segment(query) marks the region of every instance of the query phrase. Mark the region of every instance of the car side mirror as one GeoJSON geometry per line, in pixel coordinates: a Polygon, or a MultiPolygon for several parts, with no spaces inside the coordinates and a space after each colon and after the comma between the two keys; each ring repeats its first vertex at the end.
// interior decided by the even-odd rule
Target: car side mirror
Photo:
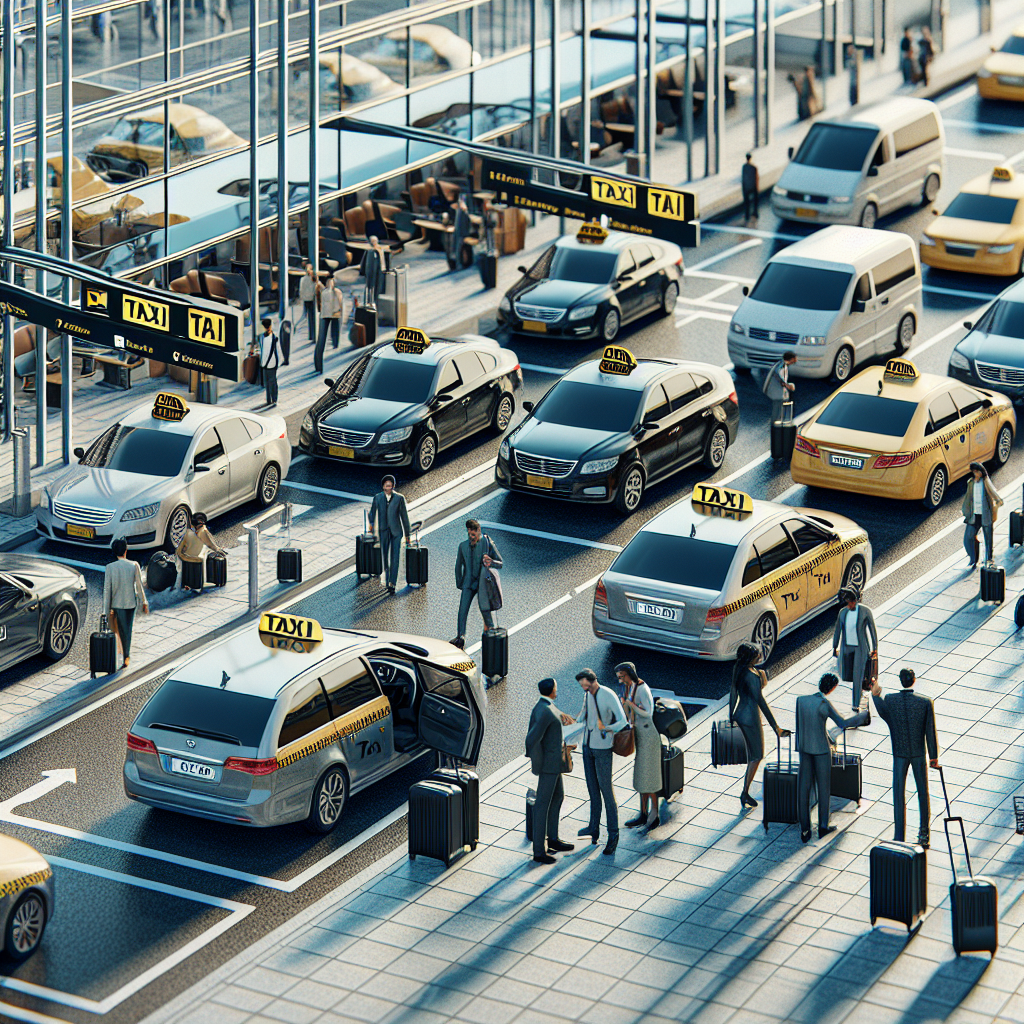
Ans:
{"type": "Polygon", "coordinates": [[[73,451],[73,455],[80,460],[84,458],[85,452],[84,448],[80,447],[76,447],[73,451]]]}
{"type": "Polygon", "coordinates": [[[992,407],[993,403],[991,399],[983,399],[982,408],[984,409],[988,409],[992,407]]]}
{"type": "Polygon", "coordinates": [[[335,383],[334,379],[330,378],[325,378],[323,382],[325,386],[330,389],[334,387],[335,383]]]}
{"type": "Polygon", "coordinates": [[[660,423],[654,420],[644,420],[641,425],[644,430],[656,430],[660,429],[660,423]]]}
{"type": "Polygon", "coordinates": [[[973,325],[971,321],[964,321],[963,326],[969,331],[973,329],[973,325]]]}
{"type": "Polygon", "coordinates": [[[873,165],[868,169],[867,176],[872,177],[877,177],[879,172],[877,166],[873,165]]]}
{"type": "Polygon", "coordinates": [[[526,267],[520,265],[516,268],[518,272],[523,275],[527,275],[528,271],[526,267]]]}
{"type": "Polygon", "coordinates": [[[208,464],[198,464],[194,466],[194,472],[196,473],[209,472],[211,468],[208,464]]]}
{"type": "Polygon", "coordinates": [[[788,158],[791,159],[793,158],[795,152],[794,147],[790,146],[787,151],[788,158]]]}
{"type": "Polygon", "coordinates": [[[745,285],[744,285],[741,290],[744,296],[748,296],[749,294],[749,287],[745,285]]]}
{"type": "Polygon", "coordinates": [[[447,393],[442,393],[435,396],[434,397],[431,402],[431,406],[435,408],[439,407],[441,405],[452,401],[453,399],[452,395],[447,393]]]}
{"type": "Polygon", "coordinates": [[[854,298],[851,307],[851,312],[858,313],[864,312],[866,308],[866,304],[865,300],[854,298]]]}
{"type": "Polygon", "coordinates": [[[535,403],[531,401],[525,401],[522,403],[522,407],[525,412],[529,413],[533,411],[535,407],[535,403]]]}

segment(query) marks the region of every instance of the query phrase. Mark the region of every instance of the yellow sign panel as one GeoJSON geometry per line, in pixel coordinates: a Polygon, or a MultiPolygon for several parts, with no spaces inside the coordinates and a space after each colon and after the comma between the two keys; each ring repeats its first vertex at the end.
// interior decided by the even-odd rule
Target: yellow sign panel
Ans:
{"type": "Polygon", "coordinates": [[[898,383],[911,383],[918,379],[919,374],[914,364],[909,361],[895,358],[887,361],[884,372],[884,379],[898,383]]]}
{"type": "Polygon", "coordinates": [[[283,615],[269,612],[263,614],[260,620],[258,630],[261,641],[266,647],[301,653],[308,653],[324,640],[320,624],[314,619],[291,615],[283,615]]]}
{"type": "Polygon", "coordinates": [[[153,418],[174,422],[182,421],[189,411],[189,405],[177,394],[161,392],[156,395],[152,412],[153,418]]]}
{"type": "Polygon", "coordinates": [[[630,183],[611,180],[599,177],[591,177],[591,198],[600,202],[632,209],[636,209],[636,186],[630,183]]]}
{"type": "Polygon", "coordinates": [[[102,289],[92,288],[86,287],[86,309],[89,310],[106,312],[108,308],[108,293],[102,289]]]}
{"type": "Polygon", "coordinates": [[[406,327],[401,327],[397,329],[394,345],[395,352],[409,354],[421,354],[431,342],[428,336],[422,330],[406,327]]]}
{"type": "Polygon", "coordinates": [[[604,350],[599,367],[599,372],[604,373],[623,375],[629,375],[637,366],[637,360],[629,350],[620,346],[609,345],[604,350]]]}
{"type": "Polygon", "coordinates": [[[165,332],[169,332],[169,317],[170,307],[167,303],[159,302],[129,294],[122,294],[122,319],[126,322],[133,323],[149,329],[165,332]]]}
{"type": "Polygon", "coordinates": [[[698,514],[717,516],[725,518],[739,519],[753,512],[753,499],[743,492],[712,484],[697,484],[694,488],[691,500],[692,507],[698,514]]]}
{"type": "Polygon", "coordinates": [[[579,242],[594,244],[602,244],[608,237],[608,231],[598,224],[592,223],[584,223],[578,230],[576,237],[579,242]]]}
{"type": "Polygon", "coordinates": [[[190,340],[203,344],[225,347],[225,316],[197,308],[188,308],[188,336],[190,340]]]}
{"type": "Polygon", "coordinates": [[[1014,179],[1014,173],[1011,167],[1004,166],[996,166],[992,173],[992,181],[1010,181],[1014,179]]]}
{"type": "Polygon", "coordinates": [[[685,221],[684,210],[684,194],[676,190],[650,185],[647,189],[647,212],[652,216],[680,221],[685,221]]]}

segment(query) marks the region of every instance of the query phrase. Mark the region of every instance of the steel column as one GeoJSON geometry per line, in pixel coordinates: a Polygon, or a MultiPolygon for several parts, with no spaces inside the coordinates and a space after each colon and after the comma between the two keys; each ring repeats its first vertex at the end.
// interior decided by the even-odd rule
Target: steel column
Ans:
{"type": "Polygon", "coordinates": [[[278,0],[278,122],[277,126],[278,232],[278,305],[280,322],[287,318],[288,308],[288,177],[287,146],[289,74],[287,59],[289,33],[288,28],[289,0],[278,0]]]}
{"type": "MultiPolygon", "coordinates": [[[[530,76],[531,142],[531,153],[539,154],[540,140],[540,133],[537,112],[537,52],[539,48],[539,25],[538,8],[539,0],[530,0],[530,27],[531,49],[530,76]]],[[[531,210],[531,223],[536,224],[535,213],[531,210]]]]}
{"type": "Polygon", "coordinates": [[[765,47],[765,145],[769,145],[773,139],[774,121],[775,79],[775,20],[774,3],[770,0],[765,5],[766,20],[765,47]]]}
{"type": "Polygon", "coordinates": [[[827,23],[828,5],[827,0],[822,0],[820,12],[820,38],[818,50],[818,57],[819,85],[822,107],[826,105],[827,42],[827,23]]]}
{"type": "MultiPolygon", "coordinates": [[[[46,55],[48,34],[46,24],[47,0],[35,0],[35,83],[36,181],[35,226],[37,251],[47,253],[46,192],[47,176],[46,124],[46,55]]],[[[36,466],[45,466],[47,451],[47,425],[46,380],[48,331],[36,324],[35,339],[36,361],[36,466]]],[[[35,276],[36,290],[42,295],[46,295],[47,277],[45,271],[37,270],[35,276]]],[[[70,189],[70,168],[65,164],[62,179],[62,189],[70,189]]]]}
{"type": "MultiPolygon", "coordinates": [[[[1,237],[4,250],[9,250],[13,243],[13,196],[14,166],[13,143],[14,111],[14,64],[15,40],[13,0],[0,0],[2,15],[3,47],[2,51],[3,77],[2,109],[3,113],[3,211],[1,237]]],[[[14,369],[13,318],[5,311],[3,315],[3,442],[9,441],[14,424],[14,369]]],[[[4,281],[13,283],[13,266],[9,260],[3,263],[4,281]]]]}
{"type": "MultiPolygon", "coordinates": [[[[634,63],[635,83],[634,138],[633,148],[639,159],[639,172],[642,177],[645,172],[647,160],[645,152],[645,136],[646,110],[644,86],[644,76],[645,66],[643,46],[645,31],[645,0],[635,0],[635,46],[634,63]]],[[[647,0],[649,4],[654,0],[647,0]]]]}
{"type": "Polygon", "coordinates": [[[686,54],[684,68],[684,78],[682,112],[684,133],[686,144],[686,151],[687,183],[691,182],[693,178],[693,156],[692,152],[694,136],[693,99],[693,74],[694,64],[691,46],[692,42],[691,19],[691,0],[686,0],[686,54]]]}
{"type": "MultiPolygon", "coordinates": [[[[61,6],[61,48],[62,70],[61,93],[62,118],[61,125],[61,149],[64,183],[61,194],[61,258],[69,262],[73,259],[72,244],[72,189],[66,185],[69,179],[67,170],[72,164],[72,36],[71,3],[63,2],[61,6]]],[[[73,442],[72,421],[73,385],[72,338],[65,334],[61,339],[62,384],[61,389],[61,436],[62,460],[66,466],[71,463],[73,442]]],[[[65,275],[62,294],[63,301],[70,305],[72,298],[72,279],[65,275]]]]}
{"type": "Polygon", "coordinates": [[[704,177],[711,176],[714,159],[712,155],[718,141],[713,138],[715,123],[712,111],[717,91],[717,77],[714,73],[713,52],[715,44],[713,6],[718,0],[705,0],[704,90],[705,96],[703,107],[705,135],[704,177]]]}
{"type": "MultiPolygon", "coordinates": [[[[561,0],[551,0],[551,45],[550,78],[551,113],[550,128],[550,155],[556,159],[560,157],[561,137],[561,106],[560,13],[561,0]]],[[[559,235],[565,234],[565,218],[559,217],[559,235]]],[[[552,181],[556,185],[562,184],[559,175],[555,174],[552,181]]]]}
{"type": "MultiPolygon", "coordinates": [[[[308,258],[319,281],[319,119],[320,115],[319,84],[319,0],[310,0],[309,15],[309,44],[310,48],[309,69],[309,207],[307,214],[308,258]]],[[[339,59],[339,76],[341,64],[339,59]]]]}
{"type": "Polygon", "coordinates": [[[654,180],[654,171],[653,164],[656,146],[657,128],[656,87],[656,49],[657,29],[655,0],[648,0],[647,6],[646,97],[646,148],[647,152],[646,177],[650,180],[654,180]]]}
{"type": "Polygon", "coordinates": [[[257,64],[259,53],[259,0],[249,0],[250,28],[249,48],[250,52],[249,86],[250,126],[250,182],[249,205],[250,227],[250,276],[252,341],[258,345],[260,334],[260,303],[259,299],[260,283],[259,202],[258,146],[259,142],[259,87],[257,71],[257,64]]]}
{"type": "Polygon", "coordinates": [[[722,8],[723,0],[715,0],[715,75],[716,79],[715,90],[715,156],[714,169],[716,174],[722,171],[721,163],[722,151],[725,135],[725,112],[726,90],[725,67],[725,18],[722,8]]]}
{"type": "Polygon", "coordinates": [[[591,80],[592,76],[591,61],[591,38],[592,0],[582,0],[581,53],[581,105],[580,138],[581,161],[585,164],[589,164],[591,159],[591,80]]]}
{"type": "Polygon", "coordinates": [[[762,111],[764,100],[764,54],[763,49],[764,39],[763,24],[765,0],[754,0],[753,9],[754,24],[753,47],[754,82],[754,137],[753,148],[758,148],[762,143],[763,116],[762,111]]]}

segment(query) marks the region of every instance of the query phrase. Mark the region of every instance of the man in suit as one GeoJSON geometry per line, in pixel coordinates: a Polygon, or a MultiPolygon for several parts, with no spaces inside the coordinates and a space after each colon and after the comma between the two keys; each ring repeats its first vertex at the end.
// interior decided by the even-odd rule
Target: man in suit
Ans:
{"type": "Polygon", "coordinates": [[[752,154],[748,152],[741,170],[741,181],[744,210],[744,222],[747,224],[758,219],[759,177],[758,169],[752,160],[752,154]]]}
{"type": "Polygon", "coordinates": [[[467,540],[462,542],[458,549],[455,570],[456,587],[461,591],[456,637],[451,641],[455,646],[464,647],[469,611],[472,601],[476,596],[486,629],[493,629],[493,616],[490,601],[482,582],[485,569],[500,569],[503,563],[500,553],[491,539],[482,533],[479,520],[469,518],[466,522],[467,540]]]}
{"type": "Polygon", "coordinates": [[[802,842],[807,843],[811,837],[810,812],[810,798],[812,787],[816,787],[818,800],[818,834],[819,840],[837,829],[829,823],[831,789],[831,741],[826,729],[826,721],[830,719],[843,729],[861,724],[866,715],[858,714],[848,719],[843,719],[828,700],[828,696],[838,686],[839,680],[833,673],[824,673],[820,680],[817,693],[799,696],[796,703],[796,744],[799,756],[798,795],[802,842]]]}
{"type": "Polygon", "coordinates": [[[411,531],[405,496],[395,490],[395,477],[389,474],[383,477],[381,486],[382,490],[375,496],[371,505],[370,520],[370,532],[376,533],[379,525],[379,533],[386,584],[389,594],[395,594],[403,536],[407,541],[411,531]]]}
{"type": "Polygon", "coordinates": [[[557,694],[557,684],[554,678],[545,678],[538,683],[540,697],[532,711],[525,743],[526,751],[531,760],[531,769],[538,779],[534,808],[533,831],[534,861],[543,864],[555,864],[554,852],[571,852],[575,846],[558,839],[559,816],[564,794],[562,775],[563,722],[571,722],[569,716],[562,714],[554,704],[557,694]]]}
{"type": "Polygon", "coordinates": [[[771,402],[771,422],[781,421],[783,403],[792,401],[792,396],[796,386],[789,381],[789,370],[797,361],[796,353],[787,350],[781,357],[769,370],[762,387],[763,393],[771,402]]]}
{"type": "Polygon", "coordinates": [[[272,332],[272,322],[270,318],[264,318],[260,321],[264,329],[264,333],[261,339],[261,352],[260,359],[264,380],[267,408],[276,406],[278,398],[278,390],[277,373],[281,360],[281,353],[278,336],[272,332]]]}
{"type": "MultiPolygon", "coordinates": [[[[839,611],[833,637],[833,653],[837,660],[838,673],[841,680],[852,683],[852,711],[867,710],[867,695],[862,686],[868,666],[868,659],[873,655],[877,656],[878,641],[876,628],[871,610],[859,602],[859,591],[851,585],[841,594],[844,605],[839,611]]],[[[869,712],[864,724],[870,724],[869,712]]]]}
{"type": "Polygon", "coordinates": [[[901,692],[883,696],[876,680],[871,691],[878,714],[886,723],[890,730],[893,760],[893,797],[895,834],[894,839],[901,842],[905,839],[906,793],[906,780],[909,767],[913,769],[918,796],[920,821],[919,825],[918,842],[927,849],[930,844],[930,808],[925,749],[927,745],[928,766],[938,768],[938,748],[933,704],[931,700],[912,691],[916,678],[911,668],[900,669],[901,692]]]}

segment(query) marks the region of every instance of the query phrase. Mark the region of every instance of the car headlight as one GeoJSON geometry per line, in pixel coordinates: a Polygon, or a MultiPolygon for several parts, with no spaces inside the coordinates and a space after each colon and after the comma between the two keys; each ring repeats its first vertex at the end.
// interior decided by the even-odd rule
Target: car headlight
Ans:
{"type": "Polygon", "coordinates": [[[570,311],[568,319],[571,321],[586,319],[592,317],[597,311],[597,306],[592,304],[590,305],[578,306],[570,311]]]}
{"type": "Polygon", "coordinates": [[[734,321],[730,323],[730,331],[741,335],[745,335],[745,330],[744,326],[734,321]]]}
{"type": "Polygon", "coordinates": [[[825,345],[827,340],[826,336],[801,336],[801,344],[810,345],[819,345],[817,346],[825,345]]]}
{"type": "Polygon", "coordinates": [[[396,443],[403,441],[410,437],[413,428],[411,425],[404,428],[400,428],[383,432],[380,437],[379,443],[384,445],[396,443]]]}
{"type": "Polygon", "coordinates": [[[977,71],[977,78],[988,78],[992,77],[992,72],[986,68],[982,68],[977,71]]]}
{"type": "Polygon", "coordinates": [[[936,240],[925,234],[922,234],[920,241],[920,246],[936,246],[936,240]]]}
{"type": "Polygon", "coordinates": [[[779,185],[775,185],[772,190],[773,194],[777,196],[786,196],[787,190],[779,185]]]}
{"type": "Polygon", "coordinates": [[[609,458],[589,461],[583,464],[580,471],[581,475],[599,474],[608,472],[615,468],[619,461],[619,456],[609,458]]]}
{"type": "Polygon", "coordinates": [[[970,370],[970,361],[965,355],[958,350],[954,349],[950,357],[949,363],[950,367],[965,370],[970,370]]]}
{"type": "Polygon", "coordinates": [[[303,419],[300,430],[305,433],[313,433],[313,420],[311,415],[307,413],[303,419]]]}
{"type": "Polygon", "coordinates": [[[831,198],[831,202],[836,203],[846,203],[850,201],[850,197],[846,196],[837,196],[831,198]]]}
{"type": "Polygon", "coordinates": [[[511,310],[511,304],[508,296],[504,295],[499,302],[498,307],[499,311],[508,314],[511,310]]]}
{"type": "Polygon", "coordinates": [[[121,517],[121,522],[143,520],[155,516],[160,508],[160,502],[153,503],[127,510],[121,517]]]}
{"type": "Polygon", "coordinates": [[[499,449],[499,457],[505,461],[509,461],[510,450],[510,446],[507,438],[502,440],[499,449]]]}
{"type": "Polygon", "coordinates": [[[1015,244],[1010,244],[991,246],[988,247],[988,253],[994,255],[1001,255],[1010,253],[1014,251],[1015,244]]]}

